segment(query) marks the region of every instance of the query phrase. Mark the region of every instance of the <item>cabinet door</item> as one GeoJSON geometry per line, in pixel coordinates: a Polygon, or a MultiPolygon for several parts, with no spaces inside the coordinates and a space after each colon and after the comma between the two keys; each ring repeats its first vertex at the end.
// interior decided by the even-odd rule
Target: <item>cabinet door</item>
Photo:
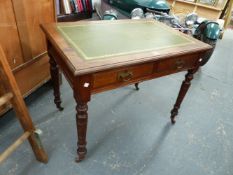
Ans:
{"type": "Polygon", "coordinates": [[[41,29],[39,25],[42,23],[46,23],[53,22],[55,21],[54,2],[54,0],[12,0],[14,8],[14,11],[19,33],[22,46],[23,53],[25,61],[28,61],[41,54],[46,51],[46,48],[45,39],[41,29]]]}
{"type": "MultiPolygon", "coordinates": [[[[25,97],[49,80],[50,76],[49,71],[49,67],[46,44],[44,35],[40,27],[40,23],[46,23],[55,22],[55,15],[54,0],[0,0],[0,42],[5,52],[12,69],[17,82],[21,91],[21,92],[25,97]]],[[[0,116],[4,111],[8,108],[0,108],[0,116]]],[[[1,86],[0,89],[1,92],[1,86]]]]}
{"type": "Polygon", "coordinates": [[[17,26],[15,19],[13,10],[13,6],[11,0],[0,0],[0,43],[5,53],[9,63],[12,69],[13,69],[23,63],[23,57],[22,55],[20,42],[18,33],[17,26]]]}
{"type": "Polygon", "coordinates": [[[14,71],[17,83],[18,83],[22,94],[27,95],[43,84],[43,83],[49,79],[49,67],[46,44],[45,37],[40,27],[40,23],[48,23],[55,22],[55,15],[54,0],[11,0],[14,8],[14,13],[18,29],[20,41],[21,42],[22,50],[24,61],[23,65],[14,71]]]}

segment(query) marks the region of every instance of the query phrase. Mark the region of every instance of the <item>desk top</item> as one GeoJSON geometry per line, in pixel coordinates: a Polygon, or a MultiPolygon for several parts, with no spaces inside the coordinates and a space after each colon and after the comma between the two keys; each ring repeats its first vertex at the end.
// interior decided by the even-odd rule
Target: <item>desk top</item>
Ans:
{"type": "Polygon", "coordinates": [[[105,59],[103,58],[114,57],[121,55],[133,54],[142,52],[155,51],[161,49],[172,47],[180,46],[188,44],[194,41],[190,40],[190,39],[180,35],[176,32],[172,32],[168,30],[159,24],[152,21],[133,21],[122,23],[113,23],[110,26],[108,23],[90,24],[63,25],[56,26],[63,36],[72,47],[76,50],[80,57],[86,60],[105,59]]]}
{"type": "Polygon", "coordinates": [[[50,41],[56,48],[63,52],[63,59],[71,69],[75,75],[97,71],[103,70],[120,66],[134,64],[151,60],[160,59],[171,56],[186,54],[193,52],[202,52],[212,48],[206,44],[173,29],[161,23],[154,20],[119,20],[115,21],[92,21],[52,24],[45,24],[41,26],[50,41]]]}

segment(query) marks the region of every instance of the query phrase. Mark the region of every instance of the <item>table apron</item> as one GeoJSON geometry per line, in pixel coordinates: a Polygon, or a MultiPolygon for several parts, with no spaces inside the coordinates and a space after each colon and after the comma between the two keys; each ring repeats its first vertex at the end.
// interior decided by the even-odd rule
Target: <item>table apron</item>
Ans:
{"type": "Polygon", "coordinates": [[[198,64],[198,60],[200,59],[200,53],[195,53],[197,54],[192,54],[180,56],[175,58],[173,57],[152,62],[146,63],[137,64],[137,65],[123,67],[100,72],[92,74],[92,81],[93,79],[91,91],[92,94],[101,92],[132,84],[160,77],[179,72],[194,68],[199,65],[198,64]]]}
{"type": "MultiPolygon", "coordinates": [[[[85,77],[89,76],[91,80],[90,85],[90,93],[93,94],[101,92],[108,90],[114,89],[136,83],[156,78],[183,71],[194,68],[197,66],[198,61],[201,57],[201,53],[189,54],[173,57],[172,55],[171,57],[143,63],[127,66],[102,71],[98,72],[90,73],[83,75],[79,75],[75,76],[73,72],[69,69],[65,62],[59,54],[55,48],[50,47],[48,51],[50,55],[54,58],[58,65],[60,70],[61,70],[72,88],[73,88],[75,82],[81,79],[85,76],[85,77]]],[[[80,86],[84,86],[81,83],[80,86]]]]}

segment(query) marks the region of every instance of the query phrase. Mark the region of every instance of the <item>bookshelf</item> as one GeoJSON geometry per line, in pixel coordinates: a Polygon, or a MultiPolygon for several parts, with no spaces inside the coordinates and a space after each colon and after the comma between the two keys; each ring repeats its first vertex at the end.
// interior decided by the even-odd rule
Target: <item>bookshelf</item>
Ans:
{"type": "Polygon", "coordinates": [[[227,2],[227,0],[167,0],[169,1],[167,2],[171,4],[173,13],[178,14],[187,14],[193,12],[197,13],[200,16],[208,19],[215,20],[219,19],[225,6],[227,2]]]}
{"type": "Polygon", "coordinates": [[[92,4],[92,0],[55,0],[56,10],[57,18],[57,22],[65,22],[76,21],[91,18],[92,16],[93,8],[92,4]]]}

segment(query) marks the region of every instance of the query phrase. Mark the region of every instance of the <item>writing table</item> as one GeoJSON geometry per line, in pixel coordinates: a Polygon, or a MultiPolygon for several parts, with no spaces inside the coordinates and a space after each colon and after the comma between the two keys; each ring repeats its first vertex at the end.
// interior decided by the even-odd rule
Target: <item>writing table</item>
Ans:
{"type": "Polygon", "coordinates": [[[183,82],[175,104],[171,112],[171,122],[175,124],[175,117],[178,113],[182,101],[189,88],[194,74],[198,69],[203,56],[212,47],[208,45],[173,29],[159,22],[152,20],[119,20],[115,21],[90,21],[66,23],[54,23],[41,25],[46,36],[48,52],[50,58],[51,76],[53,84],[55,100],[54,101],[58,109],[62,111],[59,86],[59,69],[63,72],[70,85],[73,90],[73,95],[77,104],[76,111],[77,131],[78,137],[77,162],[84,159],[87,151],[86,146],[86,137],[88,118],[88,103],[91,99],[91,94],[102,92],[131,84],[135,84],[137,90],[138,88],[138,83],[147,80],[187,70],[187,73],[183,82]]]}

